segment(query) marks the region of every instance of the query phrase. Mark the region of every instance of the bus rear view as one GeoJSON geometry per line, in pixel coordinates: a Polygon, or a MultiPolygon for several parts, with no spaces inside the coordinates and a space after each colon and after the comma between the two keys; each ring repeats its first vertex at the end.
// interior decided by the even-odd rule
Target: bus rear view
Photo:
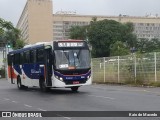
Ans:
{"type": "Polygon", "coordinates": [[[77,91],[80,86],[85,85],[90,85],[91,83],[91,61],[89,48],[86,42],[85,41],[77,40],[68,40],[66,41],[57,41],[53,42],[53,62],[54,74],[52,77],[52,82],[54,87],[69,87],[73,90],[71,91],[77,91]]]}

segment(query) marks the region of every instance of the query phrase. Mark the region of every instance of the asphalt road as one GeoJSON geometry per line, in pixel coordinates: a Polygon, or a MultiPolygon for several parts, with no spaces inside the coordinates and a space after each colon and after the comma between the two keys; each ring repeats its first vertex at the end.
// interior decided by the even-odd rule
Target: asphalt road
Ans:
{"type": "MultiPolygon", "coordinates": [[[[66,88],[57,89],[53,89],[48,93],[44,93],[40,92],[39,88],[30,88],[26,90],[18,90],[16,85],[11,85],[8,81],[4,79],[0,79],[0,111],[160,111],[160,88],[135,87],[122,86],[108,85],[96,85],[86,86],[80,87],[79,92],[73,93],[70,89],[66,88]]],[[[123,117],[125,118],[119,117],[84,117],[86,118],[78,117],[67,117],[62,115],[58,115],[61,117],[47,118],[42,118],[40,120],[60,120],[58,119],[65,120],[82,120],[80,119],[87,120],[160,120],[160,118],[154,117],[146,118],[148,117],[123,117]]],[[[19,120],[23,119],[27,120],[30,118],[10,118],[13,120],[19,120]]],[[[0,120],[4,120],[9,118],[0,118],[0,120]]],[[[34,118],[32,120],[39,120],[40,118],[34,118]]]]}

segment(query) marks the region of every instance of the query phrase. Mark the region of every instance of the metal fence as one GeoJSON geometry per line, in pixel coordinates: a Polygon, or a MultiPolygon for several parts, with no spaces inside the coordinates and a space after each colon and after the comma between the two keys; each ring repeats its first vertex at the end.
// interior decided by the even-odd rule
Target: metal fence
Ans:
{"type": "Polygon", "coordinates": [[[93,58],[92,61],[92,69],[93,77],[92,75],[93,81],[93,82],[106,83],[141,83],[146,84],[156,82],[160,82],[160,53],[156,53],[157,52],[153,53],[141,54],[133,54],[126,56],[105,57],[103,58],[93,58]]]}

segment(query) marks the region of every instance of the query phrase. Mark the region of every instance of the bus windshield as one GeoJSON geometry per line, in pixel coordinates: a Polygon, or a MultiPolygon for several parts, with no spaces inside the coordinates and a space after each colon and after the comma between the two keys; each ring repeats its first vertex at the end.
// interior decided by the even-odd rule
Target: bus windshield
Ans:
{"type": "Polygon", "coordinates": [[[56,69],[66,70],[69,69],[85,69],[90,68],[90,54],[89,50],[79,49],[74,50],[72,49],[68,50],[68,49],[66,50],[55,50],[55,55],[56,63],[55,61],[56,69]]]}

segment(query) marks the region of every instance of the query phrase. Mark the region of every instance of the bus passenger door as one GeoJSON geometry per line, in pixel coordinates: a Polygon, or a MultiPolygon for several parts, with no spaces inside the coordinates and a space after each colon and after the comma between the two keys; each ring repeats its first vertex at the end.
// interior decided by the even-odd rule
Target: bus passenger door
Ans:
{"type": "Polygon", "coordinates": [[[15,81],[13,79],[14,75],[13,77],[14,73],[13,64],[14,57],[15,56],[11,55],[8,54],[7,58],[8,56],[8,80],[11,84],[15,84],[15,81]]]}
{"type": "Polygon", "coordinates": [[[45,65],[45,70],[44,68],[45,71],[46,85],[51,87],[52,85],[52,79],[51,81],[52,73],[52,51],[51,46],[47,46],[47,48],[45,48],[44,57],[45,55],[44,59],[45,65]]]}

